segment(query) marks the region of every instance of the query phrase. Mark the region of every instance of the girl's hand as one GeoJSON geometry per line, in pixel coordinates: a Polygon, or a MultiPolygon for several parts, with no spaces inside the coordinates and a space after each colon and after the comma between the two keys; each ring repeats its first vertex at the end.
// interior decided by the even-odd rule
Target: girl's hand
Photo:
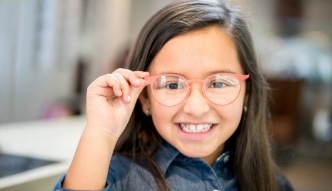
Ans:
{"type": "Polygon", "coordinates": [[[142,78],[149,76],[149,72],[136,71],[132,71],[125,69],[117,69],[112,73],[101,76],[90,84],[87,90],[86,106],[87,122],[87,128],[94,128],[95,130],[99,129],[108,133],[118,139],[124,130],[133,111],[136,102],[140,93],[148,83],[142,78]]]}
{"type": "Polygon", "coordinates": [[[149,72],[136,71],[132,71],[124,69],[117,69],[112,74],[108,74],[101,76],[91,83],[87,90],[87,101],[86,116],[87,120],[86,125],[78,145],[74,158],[64,181],[63,187],[78,190],[100,190],[104,188],[112,155],[117,141],[124,130],[129,120],[136,102],[140,93],[148,83],[142,78],[149,76],[149,72]]]}

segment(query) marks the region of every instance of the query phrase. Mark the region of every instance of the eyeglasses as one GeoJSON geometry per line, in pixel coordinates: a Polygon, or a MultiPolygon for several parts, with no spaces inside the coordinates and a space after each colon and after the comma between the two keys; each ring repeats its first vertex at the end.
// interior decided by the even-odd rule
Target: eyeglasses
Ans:
{"type": "Polygon", "coordinates": [[[164,74],[146,77],[145,80],[149,81],[149,85],[151,89],[153,96],[157,102],[163,105],[168,106],[174,106],[179,104],[185,100],[189,95],[191,91],[190,83],[200,83],[204,85],[202,89],[204,96],[211,102],[217,105],[226,105],[231,103],[236,100],[239,95],[241,88],[241,82],[249,78],[249,74],[247,75],[242,75],[230,73],[218,73],[209,76],[203,80],[199,79],[194,79],[188,80],[183,77],[179,75],[171,74],[164,74]]]}

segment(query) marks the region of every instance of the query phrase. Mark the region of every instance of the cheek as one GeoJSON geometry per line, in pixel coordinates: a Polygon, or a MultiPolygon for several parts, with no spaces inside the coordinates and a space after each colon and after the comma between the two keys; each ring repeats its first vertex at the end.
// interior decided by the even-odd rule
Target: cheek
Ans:
{"type": "Polygon", "coordinates": [[[244,101],[244,94],[242,95],[240,95],[237,100],[236,100],[232,103],[231,104],[224,107],[225,108],[220,109],[218,113],[226,120],[227,119],[231,121],[232,121],[232,123],[238,124],[240,121],[243,113],[244,101]]]}
{"type": "Polygon", "coordinates": [[[172,118],[175,114],[177,112],[173,109],[172,108],[161,105],[157,102],[155,100],[151,100],[151,113],[153,120],[154,124],[157,129],[162,127],[163,126],[167,125],[165,124],[170,124],[172,120],[172,118]]]}
{"type": "Polygon", "coordinates": [[[220,116],[221,116],[223,120],[227,120],[231,121],[235,123],[239,122],[241,118],[243,110],[241,104],[236,104],[234,103],[227,106],[224,107],[226,108],[223,108],[218,112],[220,116]]]}
{"type": "MultiPolygon", "coordinates": [[[[153,119],[154,117],[154,122],[156,123],[160,121],[169,121],[174,114],[175,116],[176,111],[175,107],[169,107],[162,105],[158,102],[156,100],[153,96],[151,91],[149,88],[147,92],[150,105],[150,111],[152,115],[153,119]]],[[[157,124],[154,125],[157,126],[157,124]]]]}

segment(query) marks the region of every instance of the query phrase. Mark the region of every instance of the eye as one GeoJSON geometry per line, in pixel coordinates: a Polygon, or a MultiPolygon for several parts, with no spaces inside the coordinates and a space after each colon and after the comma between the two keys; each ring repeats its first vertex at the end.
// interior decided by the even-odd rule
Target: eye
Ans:
{"type": "Polygon", "coordinates": [[[210,82],[208,88],[223,88],[227,86],[228,85],[221,81],[213,81],[215,82],[210,82]]]}
{"type": "Polygon", "coordinates": [[[234,77],[230,75],[221,74],[217,74],[217,75],[211,77],[208,81],[209,83],[207,85],[208,88],[221,89],[227,88],[236,87],[239,85],[239,81],[234,77]]]}
{"type": "Polygon", "coordinates": [[[183,86],[182,88],[180,83],[172,82],[170,82],[166,84],[165,87],[165,88],[170,89],[178,89],[183,88],[183,86]]]}
{"type": "Polygon", "coordinates": [[[155,89],[172,90],[185,89],[185,82],[183,80],[176,76],[162,76],[155,81],[154,86],[155,89]]]}

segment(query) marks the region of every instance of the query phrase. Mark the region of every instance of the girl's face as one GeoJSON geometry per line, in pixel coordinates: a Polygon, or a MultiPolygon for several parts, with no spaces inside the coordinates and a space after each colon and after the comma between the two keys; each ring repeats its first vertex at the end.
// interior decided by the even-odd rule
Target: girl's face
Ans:
{"type": "MultiPolygon", "coordinates": [[[[225,142],[230,138],[237,128],[241,118],[244,105],[245,93],[245,83],[241,81],[241,90],[237,99],[230,104],[222,106],[212,103],[204,96],[201,83],[190,83],[191,90],[189,96],[182,102],[175,106],[165,106],[156,101],[153,96],[150,88],[147,88],[147,97],[141,95],[140,98],[144,111],[149,111],[158,132],[165,140],[179,150],[180,152],[189,157],[202,158],[211,165],[223,151],[225,142]],[[207,132],[186,132],[182,127],[193,128],[200,126],[212,126],[207,132]]],[[[222,29],[216,26],[212,26],[203,29],[178,36],[168,41],[156,56],[151,64],[149,71],[151,75],[166,74],[175,74],[180,75],[187,79],[203,79],[212,74],[223,72],[241,74],[245,74],[239,62],[235,45],[233,41],[227,33],[222,29]]]]}

